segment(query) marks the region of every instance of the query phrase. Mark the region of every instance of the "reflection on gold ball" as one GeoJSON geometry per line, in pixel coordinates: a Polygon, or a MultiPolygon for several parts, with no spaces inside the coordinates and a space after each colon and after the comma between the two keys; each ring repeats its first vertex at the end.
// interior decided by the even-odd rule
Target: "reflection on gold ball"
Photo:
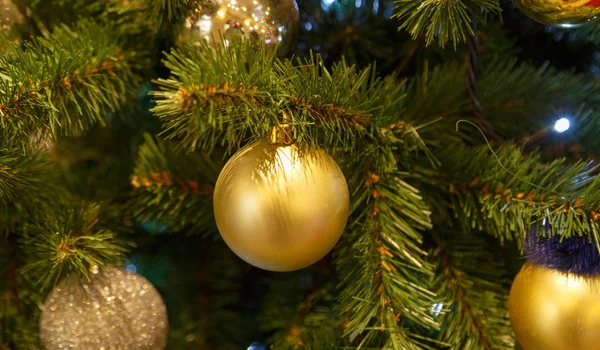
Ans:
{"type": "Polygon", "coordinates": [[[600,277],[580,277],[569,275],[550,269],[527,263],[518,274],[514,281],[510,292],[509,303],[509,309],[512,326],[520,343],[525,350],[600,350],[600,277]]]}
{"type": "Polygon", "coordinates": [[[582,25],[597,17],[600,13],[600,0],[512,0],[517,8],[527,16],[536,21],[546,25],[569,28],[582,25]]]}
{"type": "Polygon", "coordinates": [[[290,271],[300,269],[315,263],[327,254],[335,245],[343,232],[349,213],[349,192],[344,176],[336,162],[322,149],[313,149],[300,152],[296,145],[274,144],[264,140],[249,145],[235,154],[224,167],[218,179],[214,194],[214,213],[219,230],[226,243],[238,256],[254,266],[270,271],[290,271]]]}
{"type": "Polygon", "coordinates": [[[155,350],[165,349],[168,325],[166,309],[161,297],[154,287],[142,276],[128,272],[122,269],[109,268],[102,271],[94,270],[90,281],[80,279],[74,276],[65,278],[53,289],[42,309],[40,324],[40,337],[45,349],[132,349],[155,350]]]}
{"type": "Polygon", "coordinates": [[[197,42],[202,39],[216,44],[220,43],[221,39],[228,40],[243,36],[264,41],[266,44],[279,43],[284,53],[290,50],[295,44],[300,22],[299,12],[295,0],[209,0],[202,2],[203,6],[198,6],[185,21],[183,30],[179,38],[179,42],[197,42]]]}

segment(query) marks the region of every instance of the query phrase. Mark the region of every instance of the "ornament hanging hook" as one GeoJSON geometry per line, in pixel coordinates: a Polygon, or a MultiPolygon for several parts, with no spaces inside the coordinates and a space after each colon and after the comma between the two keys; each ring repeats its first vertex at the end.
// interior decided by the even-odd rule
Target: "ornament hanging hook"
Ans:
{"type": "Polygon", "coordinates": [[[295,143],[294,135],[290,115],[288,111],[284,110],[282,113],[282,121],[280,125],[276,126],[272,129],[270,139],[271,143],[278,144],[284,144],[289,145],[295,143]]]}

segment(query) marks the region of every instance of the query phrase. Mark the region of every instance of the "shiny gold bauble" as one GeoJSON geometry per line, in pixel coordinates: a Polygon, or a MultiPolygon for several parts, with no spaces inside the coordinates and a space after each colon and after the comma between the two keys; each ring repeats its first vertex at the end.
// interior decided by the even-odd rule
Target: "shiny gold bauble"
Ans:
{"type": "Polygon", "coordinates": [[[164,349],[166,344],[168,325],[166,308],[160,295],[148,280],[139,275],[128,272],[122,269],[109,268],[91,275],[90,281],[72,276],[64,279],[53,289],[42,309],[40,324],[40,337],[45,349],[133,349],[156,350],[164,349]]]}
{"type": "Polygon", "coordinates": [[[344,176],[336,162],[322,149],[300,149],[295,145],[278,144],[263,140],[249,145],[235,154],[224,167],[218,179],[214,194],[214,210],[217,226],[225,242],[240,258],[257,267],[273,271],[290,271],[307,267],[324,257],[336,244],[344,230],[349,213],[349,192],[344,176]]]}
{"type": "Polygon", "coordinates": [[[263,41],[268,44],[279,43],[284,53],[290,50],[296,43],[300,20],[299,12],[295,0],[206,0],[193,11],[186,20],[178,41],[179,43],[190,42],[194,43],[204,39],[212,43],[217,44],[224,40],[231,40],[242,36],[263,41]]]}
{"type": "Polygon", "coordinates": [[[580,26],[596,18],[600,13],[600,0],[513,0],[514,4],[527,16],[534,20],[543,24],[567,28],[580,26]]]}
{"type": "Polygon", "coordinates": [[[565,274],[558,271],[527,263],[518,274],[514,281],[510,292],[509,301],[510,319],[517,338],[524,350],[600,350],[600,277],[581,277],[565,274]]]}
{"type": "Polygon", "coordinates": [[[15,30],[15,26],[22,25],[24,22],[24,17],[21,13],[19,9],[14,4],[13,0],[0,0],[0,33],[4,33],[9,32],[15,30]]]}

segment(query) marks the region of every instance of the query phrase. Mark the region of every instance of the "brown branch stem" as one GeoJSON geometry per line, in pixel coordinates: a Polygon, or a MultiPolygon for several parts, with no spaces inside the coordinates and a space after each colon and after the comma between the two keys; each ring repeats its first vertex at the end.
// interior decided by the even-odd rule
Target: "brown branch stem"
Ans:
{"type": "Polygon", "coordinates": [[[477,59],[478,41],[477,34],[477,20],[475,14],[472,17],[472,29],[473,35],[468,40],[469,53],[467,57],[468,66],[467,77],[468,82],[467,85],[472,104],[473,105],[476,122],[481,129],[497,144],[504,144],[504,140],[497,134],[491,124],[485,119],[482,106],[478,98],[477,89],[477,83],[476,78],[478,62],[477,59]]]}

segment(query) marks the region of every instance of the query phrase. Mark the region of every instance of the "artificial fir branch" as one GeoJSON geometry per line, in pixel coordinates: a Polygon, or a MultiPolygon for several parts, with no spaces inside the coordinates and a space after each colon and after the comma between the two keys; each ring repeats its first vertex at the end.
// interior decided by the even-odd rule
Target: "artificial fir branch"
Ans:
{"type": "MultiPolygon", "coordinates": [[[[317,287],[301,301],[291,300],[283,304],[279,296],[283,293],[297,295],[304,292],[305,286],[297,281],[302,281],[303,272],[298,272],[288,278],[280,278],[276,279],[274,288],[272,288],[264,308],[265,312],[261,315],[262,327],[263,331],[275,332],[270,341],[276,349],[310,349],[341,348],[343,340],[341,338],[342,328],[339,322],[339,310],[334,298],[335,292],[334,285],[329,282],[317,287]],[[284,313],[285,317],[278,316],[284,313]]],[[[317,277],[312,276],[313,280],[317,277]]]]}
{"type": "Polygon", "coordinates": [[[450,186],[452,193],[456,195],[467,195],[472,192],[483,200],[500,200],[505,202],[509,206],[513,201],[524,203],[528,203],[533,206],[543,206],[551,209],[550,212],[555,212],[560,209],[565,213],[571,210],[575,210],[579,214],[584,214],[584,211],[594,222],[600,219],[598,215],[600,208],[596,207],[586,207],[582,205],[584,198],[578,198],[567,200],[562,196],[558,195],[548,196],[544,194],[538,194],[534,189],[527,192],[522,192],[514,193],[511,188],[508,188],[501,183],[497,183],[495,188],[490,188],[490,183],[480,183],[481,177],[476,177],[469,183],[462,183],[450,186]]]}
{"type": "MultiPolygon", "coordinates": [[[[190,12],[199,8],[201,4],[199,0],[143,0],[147,16],[152,23],[181,23],[190,12]]],[[[171,30],[176,27],[177,26],[172,26],[171,30]]],[[[202,5],[207,5],[203,3],[202,5]]]]}
{"type": "Polygon", "coordinates": [[[189,153],[185,155],[175,151],[176,147],[173,142],[157,139],[145,134],[145,142],[139,149],[139,155],[131,181],[134,191],[128,201],[132,216],[141,222],[156,221],[157,225],[164,224],[168,226],[169,230],[176,231],[185,229],[195,233],[204,232],[210,227],[214,226],[212,208],[212,195],[219,169],[215,162],[201,152],[189,153]]]}
{"type": "MultiPolygon", "coordinates": [[[[402,320],[410,320],[429,329],[438,327],[436,323],[429,313],[431,306],[435,299],[435,294],[426,289],[423,282],[428,280],[433,272],[433,266],[426,261],[426,253],[420,249],[421,235],[416,228],[426,229],[430,227],[428,211],[413,187],[404,182],[396,175],[385,172],[379,173],[371,171],[366,172],[366,178],[354,178],[358,181],[354,201],[363,205],[350,227],[346,240],[339,246],[336,254],[338,267],[343,276],[339,285],[342,314],[349,316],[345,326],[344,334],[361,346],[388,347],[396,349],[413,349],[428,347],[427,343],[414,337],[409,330],[402,325],[402,320]],[[363,281],[359,285],[355,281],[363,281]]],[[[385,158],[380,158],[386,152],[370,154],[368,163],[356,168],[370,169],[379,162],[383,162],[385,158]]]]}
{"type": "Polygon", "coordinates": [[[279,78],[283,83],[279,85],[286,104],[290,109],[298,141],[309,140],[324,147],[353,147],[358,140],[371,137],[372,127],[378,120],[382,123],[389,122],[400,113],[402,107],[401,103],[405,96],[404,89],[405,81],[398,81],[392,77],[385,79],[375,77],[375,66],[362,69],[349,65],[344,61],[338,62],[330,68],[325,67],[322,57],[316,55],[304,60],[300,60],[295,64],[291,61],[279,61],[276,67],[279,78]]]}
{"type": "Polygon", "coordinates": [[[495,131],[493,127],[485,118],[483,109],[479,100],[477,89],[478,57],[478,51],[477,18],[475,14],[473,14],[471,20],[471,29],[472,35],[467,39],[469,51],[467,55],[468,69],[467,71],[468,89],[477,122],[482,129],[486,132],[492,140],[498,144],[504,143],[504,141],[495,131]]]}
{"type": "MultiPolygon", "coordinates": [[[[19,225],[23,218],[29,218],[37,213],[43,213],[47,209],[53,207],[62,196],[56,194],[52,187],[57,185],[57,176],[46,154],[25,152],[22,147],[14,148],[4,144],[4,140],[0,140],[0,235],[10,234],[19,225]]],[[[14,144],[20,144],[16,140],[14,144]]]]}
{"type": "Polygon", "coordinates": [[[547,234],[558,234],[565,237],[584,234],[598,235],[597,210],[600,206],[600,199],[595,192],[600,179],[596,175],[597,168],[594,164],[580,161],[573,164],[566,164],[566,160],[557,160],[547,164],[540,163],[539,154],[531,153],[524,158],[521,147],[508,144],[496,150],[497,159],[489,156],[489,150],[486,146],[475,149],[462,146],[454,146],[436,154],[443,165],[438,184],[446,186],[457,219],[465,230],[474,229],[497,235],[501,240],[517,238],[517,242],[521,241],[532,225],[548,225],[547,234]],[[467,152],[472,159],[461,159],[467,152]],[[468,183],[464,179],[471,179],[468,183]]]}
{"type": "Polygon", "coordinates": [[[548,156],[552,156],[564,158],[568,158],[578,160],[594,160],[598,159],[596,155],[590,152],[591,151],[584,148],[578,144],[563,142],[559,143],[554,143],[550,145],[546,145],[541,150],[544,155],[548,156]]]}
{"type": "Polygon", "coordinates": [[[131,183],[136,189],[145,188],[145,190],[149,190],[166,187],[167,188],[171,187],[177,189],[183,193],[190,193],[195,196],[203,196],[212,197],[214,191],[214,187],[208,184],[200,185],[196,180],[185,180],[178,178],[173,178],[171,174],[165,172],[159,173],[154,171],[150,176],[146,177],[142,175],[136,175],[132,177],[131,183]]]}
{"type": "MultiPolygon", "coordinates": [[[[479,143],[467,133],[454,133],[454,120],[470,112],[464,81],[465,64],[455,63],[428,69],[415,79],[376,78],[376,68],[358,69],[342,63],[327,68],[323,59],[316,57],[296,62],[274,60],[253,47],[240,49],[235,42],[230,48],[181,48],[165,60],[174,77],[159,81],[156,110],[173,144],[157,138],[144,142],[131,181],[133,187],[123,206],[141,223],[166,223],[170,231],[217,233],[212,217],[211,190],[225,155],[218,146],[223,144],[231,152],[251,139],[260,138],[281,121],[282,111],[288,112],[300,143],[307,140],[327,148],[346,171],[353,197],[353,213],[335,259],[340,277],[340,309],[345,312],[344,330],[358,347],[409,349],[434,347],[412,330],[411,323],[434,329],[438,321],[430,308],[444,296],[429,282],[435,268],[423,245],[423,234],[445,216],[455,214],[464,226],[480,228],[504,238],[517,228],[521,231],[533,220],[544,217],[573,234],[587,229],[580,218],[593,219],[598,198],[592,190],[598,185],[584,167],[557,163],[540,170],[520,152],[500,157],[519,180],[498,167],[490,153],[447,147],[457,140],[479,143]],[[434,204],[420,195],[436,191],[445,199],[434,204]],[[425,145],[440,152],[436,170],[431,170],[432,157],[425,145]],[[564,201],[552,191],[570,195],[568,214],[564,209],[564,201]],[[415,182],[417,165],[427,168],[415,182]],[[187,155],[175,152],[178,147],[190,151],[187,155]],[[546,207],[548,198],[557,206],[546,207]],[[537,212],[527,211],[535,205],[537,212]]],[[[137,56],[114,41],[122,31],[103,28],[100,40],[86,29],[74,31],[51,42],[39,41],[44,50],[28,49],[6,56],[5,69],[14,69],[11,77],[23,85],[4,82],[8,102],[2,122],[27,135],[52,124],[61,133],[75,133],[97,123],[120,106],[137,80],[131,73],[137,56]],[[52,66],[53,58],[67,66],[64,70],[32,81],[15,66],[52,66]],[[75,50],[56,41],[71,42],[78,35],[88,40],[75,50]],[[112,48],[101,55],[86,55],[82,48],[112,48]],[[61,53],[78,58],[66,61],[61,53]]],[[[11,169],[0,167],[0,192],[8,198],[9,210],[0,209],[0,227],[20,235],[15,226],[24,224],[28,229],[20,247],[27,258],[44,260],[42,269],[71,262],[77,270],[91,261],[118,262],[111,254],[123,249],[114,234],[94,225],[93,229],[63,229],[53,238],[60,215],[46,215],[47,206],[24,194],[52,190],[59,198],[63,189],[42,173],[27,172],[29,158],[10,149],[11,169]],[[35,204],[38,218],[19,207],[24,203],[35,204]],[[4,225],[18,217],[17,225],[4,225]]],[[[479,80],[479,98],[488,118],[501,135],[526,135],[525,119],[547,127],[553,108],[587,100],[576,120],[586,121],[581,130],[593,131],[594,86],[579,75],[512,65],[504,54],[486,63],[479,80]]],[[[181,347],[209,344],[237,343],[234,335],[249,327],[223,306],[245,292],[239,285],[222,288],[224,282],[240,281],[241,269],[231,272],[225,262],[237,261],[217,250],[188,282],[196,288],[181,298],[183,288],[169,293],[179,304],[169,304],[179,322],[175,331],[181,347]],[[200,323],[203,331],[189,332],[200,323]]],[[[465,343],[441,339],[447,345],[465,344],[466,349],[507,343],[506,323],[496,323],[491,314],[505,319],[505,309],[494,304],[483,316],[475,312],[480,305],[489,306],[477,292],[490,292],[487,282],[499,275],[487,271],[486,251],[475,245],[443,251],[454,262],[442,268],[441,278],[456,305],[463,305],[467,318],[449,312],[446,325],[457,319],[462,327],[449,338],[463,336],[465,343]],[[459,331],[475,329],[472,340],[459,331]],[[472,269],[468,271],[457,263],[464,260],[472,269]],[[485,328],[486,336],[477,331],[485,328]]],[[[434,2],[413,1],[406,21],[416,32],[428,27],[427,40],[459,39],[469,18],[462,15],[477,12],[481,1],[434,2]]],[[[304,308],[285,338],[293,346],[327,348],[320,340],[338,335],[336,306],[314,309],[306,314],[304,308]]],[[[161,31],[172,22],[172,30],[197,2],[184,0],[143,1],[145,10],[160,23],[161,31]]],[[[214,252],[207,240],[189,249],[198,256],[198,247],[214,252]]],[[[494,12],[495,2],[485,2],[483,11],[494,12]]],[[[281,321],[281,313],[272,312],[273,322],[281,321]]],[[[63,3],[84,4],[83,0],[59,1],[63,3]]],[[[144,36],[152,37],[160,30],[151,30],[144,36]]],[[[189,264],[183,257],[178,266],[189,264]]]]}
{"type": "Polygon", "coordinates": [[[290,105],[296,109],[306,109],[308,113],[312,114],[315,119],[326,119],[333,118],[338,119],[347,123],[351,126],[357,127],[360,126],[366,126],[373,116],[372,114],[365,113],[361,111],[353,111],[338,107],[331,104],[325,105],[322,104],[318,105],[313,105],[309,103],[304,99],[300,100],[297,98],[292,96],[290,99],[290,105]]]}
{"type": "Polygon", "coordinates": [[[172,72],[172,78],[157,80],[161,90],[153,93],[157,100],[157,106],[152,110],[165,124],[167,137],[180,140],[181,146],[190,151],[198,149],[210,151],[218,144],[225,145],[229,150],[241,147],[241,140],[267,135],[271,128],[282,122],[284,110],[288,115],[289,121],[294,127],[295,136],[298,142],[306,141],[329,148],[340,147],[352,147],[359,139],[373,137],[371,125],[378,121],[391,124],[398,121],[398,116],[404,108],[402,102],[405,97],[405,82],[397,80],[393,77],[382,79],[376,77],[374,68],[359,69],[341,62],[328,69],[321,57],[315,56],[295,64],[291,61],[276,59],[261,46],[257,49],[251,42],[244,42],[228,47],[190,47],[173,52],[167,56],[165,62],[172,72]]]}
{"type": "Polygon", "coordinates": [[[107,265],[117,265],[121,263],[129,249],[129,244],[121,239],[114,233],[104,229],[98,225],[98,218],[101,208],[97,205],[83,204],[79,207],[73,208],[57,214],[53,217],[48,217],[46,222],[30,222],[25,225],[21,245],[23,249],[27,254],[27,260],[22,269],[24,274],[44,291],[54,286],[62,278],[69,274],[77,274],[85,277],[94,269],[107,265]]]}
{"type": "Polygon", "coordinates": [[[501,257],[489,252],[486,242],[476,235],[458,234],[452,230],[445,233],[443,242],[438,234],[433,234],[436,238],[437,248],[434,252],[434,259],[439,262],[435,283],[439,292],[439,300],[432,309],[442,320],[444,326],[438,338],[458,349],[513,349],[514,341],[506,309],[507,305],[507,282],[503,278],[504,269],[501,257]],[[448,312],[440,313],[443,307],[448,312]]]}
{"type": "Polygon", "coordinates": [[[192,152],[197,149],[209,151],[219,144],[235,149],[239,147],[242,140],[247,138],[250,130],[254,130],[254,134],[267,135],[271,128],[277,121],[279,116],[273,98],[277,82],[273,73],[274,55],[267,52],[264,45],[258,47],[248,42],[244,41],[230,47],[218,45],[214,47],[204,43],[199,47],[190,46],[172,52],[166,56],[164,63],[171,71],[172,77],[168,79],[160,79],[156,81],[161,90],[153,93],[158,103],[153,111],[164,123],[166,137],[180,140],[180,146],[192,152]]]}
{"type": "MultiPolygon", "coordinates": [[[[578,142],[594,150],[598,143],[597,135],[591,131],[597,129],[598,111],[599,101],[597,97],[600,86],[593,80],[582,74],[575,74],[571,71],[558,71],[546,62],[538,67],[525,63],[519,63],[516,58],[505,59],[497,55],[481,67],[478,79],[478,90],[482,107],[486,112],[486,119],[493,124],[498,133],[505,135],[510,135],[512,139],[527,141],[527,137],[554,125],[555,121],[561,117],[568,116],[572,123],[577,125],[583,136],[578,142]]],[[[551,142],[556,142],[555,135],[551,142]]]]}
{"type": "MultiPolygon", "coordinates": [[[[181,107],[184,113],[189,113],[192,108],[197,108],[203,104],[208,104],[213,103],[217,106],[221,104],[236,103],[240,103],[245,100],[249,100],[257,104],[261,103],[261,94],[256,87],[251,87],[247,88],[240,84],[238,87],[232,86],[226,81],[223,85],[209,86],[205,86],[201,85],[197,86],[192,85],[186,88],[182,87],[178,89],[176,98],[181,101],[181,107]]],[[[155,95],[160,97],[160,94],[155,95]]]]}
{"type": "Polygon", "coordinates": [[[57,29],[48,37],[35,39],[21,48],[15,47],[13,51],[0,58],[0,70],[5,74],[0,84],[4,93],[0,94],[1,118],[3,127],[12,127],[15,132],[24,133],[26,137],[35,129],[48,130],[54,134],[76,134],[97,123],[105,125],[104,116],[120,107],[133,88],[139,83],[139,79],[133,71],[131,62],[135,59],[135,54],[121,50],[111,28],[82,21],[72,29],[65,26],[57,29]]]}
{"type": "Polygon", "coordinates": [[[499,14],[501,10],[499,1],[491,0],[465,0],[441,2],[437,1],[417,0],[397,0],[394,17],[401,21],[400,28],[405,29],[415,38],[422,34],[424,35],[427,45],[436,42],[442,47],[451,42],[455,49],[459,44],[466,41],[470,36],[474,34],[471,27],[474,15],[479,20],[485,20],[486,16],[499,14]]]}

